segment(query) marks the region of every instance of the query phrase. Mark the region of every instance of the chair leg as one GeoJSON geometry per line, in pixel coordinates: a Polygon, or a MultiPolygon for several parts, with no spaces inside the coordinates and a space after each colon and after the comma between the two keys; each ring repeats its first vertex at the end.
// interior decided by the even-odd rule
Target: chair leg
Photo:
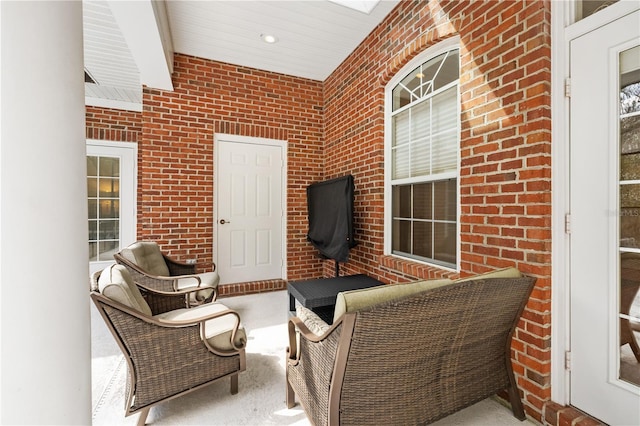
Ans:
{"type": "Polygon", "coordinates": [[[640,348],[632,332],[630,341],[629,343],[633,353],[638,363],[639,362],[640,364],[640,348]]]}
{"type": "Polygon", "coordinates": [[[508,393],[511,405],[512,411],[514,415],[518,420],[523,421],[526,419],[526,416],[518,390],[516,386],[512,386],[508,389],[508,393]]]}
{"type": "Polygon", "coordinates": [[[295,393],[287,377],[286,380],[286,404],[289,409],[294,407],[295,405],[295,393]]]}
{"type": "Polygon", "coordinates": [[[150,410],[150,407],[148,407],[140,411],[140,412],[137,424],[137,426],[143,426],[146,424],[146,420],[150,410]]]}
{"type": "Polygon", "coordinates": [[[518,420],[523,421],[526,419],[526,414],[525,414],[522,402],[517,385],[511,362],[509,349],[507,347],[506,357],[507,355],[507,373],[509,380],[510,386],[506,389],[508,393],[509,398],[513,414],[518,420]]]}
{"type": "Polygon", "coordinates": [[[235,374],[230,377],[231,382],[231,394],[234,395],[238,393],[238,374],[235,374]]]}

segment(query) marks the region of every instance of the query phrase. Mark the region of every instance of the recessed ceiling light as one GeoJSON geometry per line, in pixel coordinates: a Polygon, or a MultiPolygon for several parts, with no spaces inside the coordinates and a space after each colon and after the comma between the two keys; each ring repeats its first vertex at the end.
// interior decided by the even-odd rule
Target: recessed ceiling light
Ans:
{"type": "Polygon", "coordinates": [[[260,36],[263,41],[267,43],[272,44],[278,42],[278,38],[276,36],[269,34],[261,34],[260,36]]]}

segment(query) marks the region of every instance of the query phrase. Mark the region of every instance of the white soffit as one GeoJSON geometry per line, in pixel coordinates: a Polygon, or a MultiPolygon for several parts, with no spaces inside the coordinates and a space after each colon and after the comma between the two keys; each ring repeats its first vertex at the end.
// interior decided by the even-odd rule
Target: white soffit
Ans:
{"type": "Polygon", "coordinates": [[[133,1],[107,1],[131,52],[140,73],[140,83],[149,87],[167,90],[173,90],[171,76],[173,65],[173,48],[166,15],[165,2],[153,2],[149,0],[137,0],[133,1]]]}
{"type": "Polygon", "coordinates": [[[85,82],[85,104],[88,106],[102,107],[135,111],[142,111],[142,94],[141,89],[135,90],[115,87],[103,86],[85,82]]]}

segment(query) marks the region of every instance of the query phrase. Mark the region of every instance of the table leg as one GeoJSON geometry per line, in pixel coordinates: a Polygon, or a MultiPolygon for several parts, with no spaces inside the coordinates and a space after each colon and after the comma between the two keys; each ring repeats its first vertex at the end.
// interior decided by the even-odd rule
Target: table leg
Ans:
{"type": "Polygon", "coordinates": [[[295,300],[294,296],[290,293],[289,294],[289,310],[290,312],[294,312],[295,310],[295,300]]]}

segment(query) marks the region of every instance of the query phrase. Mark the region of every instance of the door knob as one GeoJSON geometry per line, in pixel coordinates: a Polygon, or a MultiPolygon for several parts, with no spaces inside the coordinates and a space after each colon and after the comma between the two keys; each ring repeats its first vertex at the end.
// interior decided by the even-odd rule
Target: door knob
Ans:
{"type": "Polygon", "coordinates": [[[223,219],[222,219],[218,222],[222,225],[230,223],[230,221],[226,221],[223,219]]]}

